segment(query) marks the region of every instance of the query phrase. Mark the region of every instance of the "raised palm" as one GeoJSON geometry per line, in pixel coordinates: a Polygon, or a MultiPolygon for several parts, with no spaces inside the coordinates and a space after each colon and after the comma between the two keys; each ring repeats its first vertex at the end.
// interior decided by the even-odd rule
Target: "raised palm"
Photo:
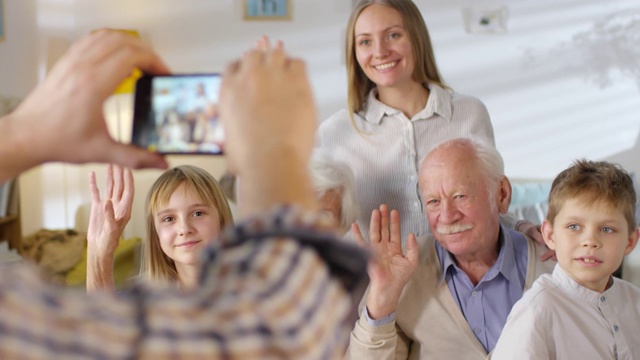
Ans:
{"type": "Polygon", "coordinates": [[[100,256],[113,253],[117,247],[121,235],[131,216],[131,211],[134,193],[133,178],[131,170],[115,165],[109,165],[107,169],[107,178],[104,198],[101,199],[98,187],[96,183],[95,173],[91,172],[89,180],[91,193],[91,210],[87,238],[89,244],[97,253],[100,256]]]}
{"type": "MultiPolygon", "coordinates": [[[[389,213],[388,207],[384,204],[372,212],[368,246],[373,256],[368,269],[370,280],[370,286],[366,304],[371,315],[376,316],[394,311],[402,291],[418,266],[418,246],[414,235],[410,234],[407,239],[407,251],[403,254],[400,230],[400,215],[395,209],[389,213]]],[[[367,246],[358,226],[354,224],[352,228],[357,241],[365,246],[367,246]]]]}

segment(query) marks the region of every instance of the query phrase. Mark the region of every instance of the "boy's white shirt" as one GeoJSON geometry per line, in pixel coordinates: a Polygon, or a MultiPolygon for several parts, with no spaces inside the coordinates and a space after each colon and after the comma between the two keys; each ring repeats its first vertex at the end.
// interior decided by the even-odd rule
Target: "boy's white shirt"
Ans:
{"type": "Polygon", "coordinates": [[[591,290],[580,285],[567,275],[560,265],[556,265],[552,274],[542,275],[514,306],[491,357],[495,360],[508,359],[524,360],[529,359],[640,359],[640,288],[616,277],[611,287],[602,293],[591,290]]]}

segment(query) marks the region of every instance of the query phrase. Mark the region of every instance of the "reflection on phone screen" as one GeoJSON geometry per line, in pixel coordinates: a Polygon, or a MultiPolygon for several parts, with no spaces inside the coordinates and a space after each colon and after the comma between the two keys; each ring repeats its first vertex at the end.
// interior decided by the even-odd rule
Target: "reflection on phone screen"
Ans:
{"type": "Polygon", "coordinates": [[[151,78],[149,107],[146,112],[146,116],[138,114],[135,118],[142,116],[146,118],[142,127],[138,118],[134,122],[134,142],[151,150],[163,153],[211,153],[218,154],[222,152],[221,145],[224,139],[224,132],[218,117],[219,93],[221,78],[218,74],[205,75],[156,76],[151,78]]]}

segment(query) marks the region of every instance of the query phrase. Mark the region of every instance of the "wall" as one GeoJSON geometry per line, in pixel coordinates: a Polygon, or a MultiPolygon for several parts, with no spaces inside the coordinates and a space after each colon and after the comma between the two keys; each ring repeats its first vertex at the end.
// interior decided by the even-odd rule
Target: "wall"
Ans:
{"type": "MultiPolygon", "coordinates": [[[[576,158],[608,159],[619,162],[631,171],[640,174],[640,72],[637,45],[640,41],[640,3],[636,0],[502,0],[509,10],[508,31],[503,34],[466,34],[464,29],[460,7],[495,4],[487,0],[416,0],[429,26],[440,69],[446,81],[458,92],[474,95],[484,101],[492,116],[498,147],[504,156],[508,174],[513,177],[550,179],[576,158]]],[[[242,1],[230,0],[5,0],[6,40],[0,44],[0,94],[24,96],[68,45],[83,34],[100,27],[136,29],[162,55],[173,70],[179,72],[219,71],[263,34],[283,40],[288,51],[307,60],[321,120],[343,107],[346,93],[342,46],[351,0],[293,0],[293,20],[280,22],[242,21],[242,1]]],[[[52,164],[31,171],[22,177],[24,230],[27,234],[40,227],[74,227],[83,222],[80,209],[88,202],[87,173],[91,168],[103,173],[103,165],[75,166],[52,164]]],[[[133,223],[127,228],[127,234],[144,235],[142,204],[136,202],[133,223]]],[[[157,172],[136,172],[139,202],[157,172]]],[[[199,158],[203,165],[217,175],[224,170],[224,159],[199,158]]],[[[640,280],[640,249],[628,260],[640,280]]],[[[194,161],[186,158],[171,158],[173,164],[194,161]]]]}
{"type": "MultiPolygon", "coordinates": [[[[503,0],[509,10],[508,33],[495,35],[465,34],[460,8],[469,5],[493,4],[488,1],[417,0],[430,29],[440,68],[447,82],[457,91],[477,96],[486,103],[492,115],[498,146],[504,155],[508,173],[512,176],[528,178],[550,178],[577,157],[606,158],[633,149],[640,127],[637,115],[640,109],[640,71],[633,44],[640,43],[640,4],[634,0],[503,0]],[[635,24],[635,31],[629,31],[629,24],[635,24]],[[601,132],[605,123],[607,132],[601,132]]],[[[319,108],[319,118],[323,119],[343,107],[346,94],[342,42],[351,2],[342,0],[324,1],[294,0],[292,21],[277,22],[241,21],[241,1],[188,0],[179,4],[166,0],[87,0],[72,2],[72,39],[100,26],[134,28],[162,54],[174,71],[220,71],[228,61],[248,47],[262,34],[283,40],[290,52],[307,60],[319,108]]],[[[640,164],[630,161],[624,164],[634,171],[640,172],[640,164]]]]}
{"type": "Polygon", "coordinates": [[[3,9],[4,13],[3,21],[4,25],[5,40],[0,43],[0,96],[16,97],[23,98],[37,82],[37,74],[36,69],[38,60],[37,53],[36,0],[30,0],[5,0],[3,9]]]}

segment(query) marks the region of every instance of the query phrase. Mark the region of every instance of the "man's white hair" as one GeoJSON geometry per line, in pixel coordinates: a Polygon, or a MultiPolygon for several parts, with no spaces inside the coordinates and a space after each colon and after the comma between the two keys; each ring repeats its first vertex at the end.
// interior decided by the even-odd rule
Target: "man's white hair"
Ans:
{"type": "MultiPolygon", "coordinates": [[[[439,149],[464,145],[470,145],[473,150],[483,173],[495,183],[499,181],[505,175],[504,166],[504,162],[502,157],[494,145],[484,140],[473,137],[461,137],[459,138],[450,139],[440,143],[432,149],[429,153],[439,149]]],[[[425,159],[429,154],[422,159],[423,163],[425,159]]]]}
{"type": "Polygon", "coordinates": [[[495,206],[494,196],[496,192],[495,190],[502,179],[505,175],[504,166],[504,162],[502,157],[495,146],[485,140],[473,137],[460,137],[443,141],[433,148],[421,161],[421,166],[432,151],[468,145],[473,149],[481,174],[477,174],[483,177],[491,200],[491,205],[495,206]]]}

